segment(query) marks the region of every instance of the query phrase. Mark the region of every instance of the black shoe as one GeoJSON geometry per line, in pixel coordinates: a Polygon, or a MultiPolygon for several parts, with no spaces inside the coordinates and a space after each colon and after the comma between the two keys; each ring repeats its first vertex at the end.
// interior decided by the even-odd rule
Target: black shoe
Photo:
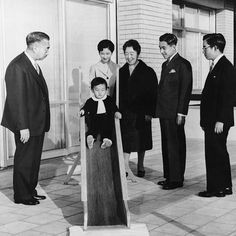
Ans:
{"type": "Polygon", "coordinates": [[[145,170],[141,171],[142,170],[138,170],[137,175],[139,177],[144,177],[145,175],[145,170]]]}
{"type": "Polygon", "coordinates": [[[158,185],[162,186],[168,183],[168,181],[166,180],[162,180],[164,181],[158,181],[157,184],[158,185]]]}
{"type": "Polygon", "coordinates": [[[224,191],[225,195],[232,195],[233,194],[232,187],[228,187],[227,189],[226,187],[224,191]]]}
{"type": "Polygon", "coordinates": [[[33,198],[37,200],[45,200],[46,198],[46,196],[40,195],[34,195],[33,198]]]}
{"type": "Polygon", "coordinates": [[[163,189],[166,190],[170,190],[178,188],[183,187],[183,182],[167,182],[163,185],[163,189]]]}
{"type": "Polygon", "coordinates": [[[210,197],[225,197],[225,192],[223,191],[214,192],[202,191],[204,192],[200,192],[199,191],[198,196],[203,197],[209,198],[210,197]]]}
{"type": "Polygon", "coordinates": [[[32,198],[33,199],[25,200],[15,200],[14,202],[17,204],[32,205],[36,205],[41,203],[36,199],[32,198]]]}

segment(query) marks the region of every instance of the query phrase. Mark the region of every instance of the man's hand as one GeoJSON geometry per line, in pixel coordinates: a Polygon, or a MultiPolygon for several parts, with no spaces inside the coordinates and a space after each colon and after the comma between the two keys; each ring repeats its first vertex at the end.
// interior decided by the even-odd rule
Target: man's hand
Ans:
{"type": "Polygon", "coordinates": [[[225,125],[221,122],[216,122],[214,132],[218,134],[223,132],[223,125],[225,125]]]}
{"type": "Polygon", "coordinates": [[[181,125],[185,123],[185,116],[184,116],[177,114],[177,116],[176,121],[177,125],[181,125]]]}
{"type": "Polygon", "coordinates": [[[20,130],[20,141],[24,143],[28,142],[30,135],[29,129],[23,129],[25,130],[20,130]]]}

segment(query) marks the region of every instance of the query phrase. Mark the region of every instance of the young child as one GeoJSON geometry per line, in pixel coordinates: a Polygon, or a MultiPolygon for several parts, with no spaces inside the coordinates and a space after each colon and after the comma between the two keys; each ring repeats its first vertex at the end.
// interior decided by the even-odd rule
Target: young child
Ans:
{"type": "Polygon", "coordinates": [[[92,149],[94,141],[95,141],[98,134],[102,135],[101,136],[102,142],[101,148],[104,149],[112,145],[111,136],[112,138],[112,132],[114,120],[114,116],[119,119],[121,119],[121,114],[118,109],[111,97],[107,95],[108,91],[108,86],[106,80],[100,77],[95,77],[91,82],[92,97],[87,100],[85,104],[80,111],[80,115],[86,115],[86,122],[88,127],[87,136],[87,144],[89,149],[92,149]]]}

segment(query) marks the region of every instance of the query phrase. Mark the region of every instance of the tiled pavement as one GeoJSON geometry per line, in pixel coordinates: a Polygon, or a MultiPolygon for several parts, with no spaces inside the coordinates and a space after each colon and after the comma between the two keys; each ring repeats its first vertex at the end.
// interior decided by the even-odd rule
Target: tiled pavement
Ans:
{"type": "MultiPolygon", "coordinates": [[[[163,190],[155,184],[162,177],[162,165],[161,154],[153,156],[147,157],[145,161],[146,171],[147,175],[137,183],[128,182],[128,190],[130,199],[128,203],[131,215],[131,223],[146,223],[151,236],[171,236],[175,235],[210,236],[236,236],[236,194],[228,196],[224,198],[212,198],[206,199],[196,196],[196,193],[205,189],[205,169],[203,143],[196,140],[188,140],[188,152],[187,159],[186,180],[183,188],[172,190],[163,190]]],[[[80,200],[80,175],[75,175],[68,185],[63,185],[64,175],[40,181],[38,188],[39,193],[47,195],[47,199],[43,201],[38,206],[26,206],[12,203],[12,188],[4,188],[0,189],[0,236],[10,235],[33,236],[49,236],[54,235],[65,236],[67,227],[74,225],[83,225],[83,206],[80,200]]],[[[234,185],[236,186],[236,143],[229,143],[229,150],[231,158],[233,181],[234,185]]],[[[131,167],[135,171],[136,163],[136,159],[131,160],[131,167]]],[[[236,193],[236,187],[234,187],[234,192],[236,193]]],[[[1,171],[0,173],[0,183],[1,181],[1,171]]]]}

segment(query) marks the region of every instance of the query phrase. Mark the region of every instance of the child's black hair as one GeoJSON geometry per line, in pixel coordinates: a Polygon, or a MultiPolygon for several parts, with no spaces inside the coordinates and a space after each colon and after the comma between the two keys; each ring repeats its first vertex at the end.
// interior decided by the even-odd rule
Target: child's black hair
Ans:
{"type": "Polygon", "coordinates": [[[100,77],[95,77],[91,82],[91,89],[93,90],[95,86],[102,84],[104,84],[106,88],[107,89],[108,89],[108,85],[105,79],[100,77]]]}

